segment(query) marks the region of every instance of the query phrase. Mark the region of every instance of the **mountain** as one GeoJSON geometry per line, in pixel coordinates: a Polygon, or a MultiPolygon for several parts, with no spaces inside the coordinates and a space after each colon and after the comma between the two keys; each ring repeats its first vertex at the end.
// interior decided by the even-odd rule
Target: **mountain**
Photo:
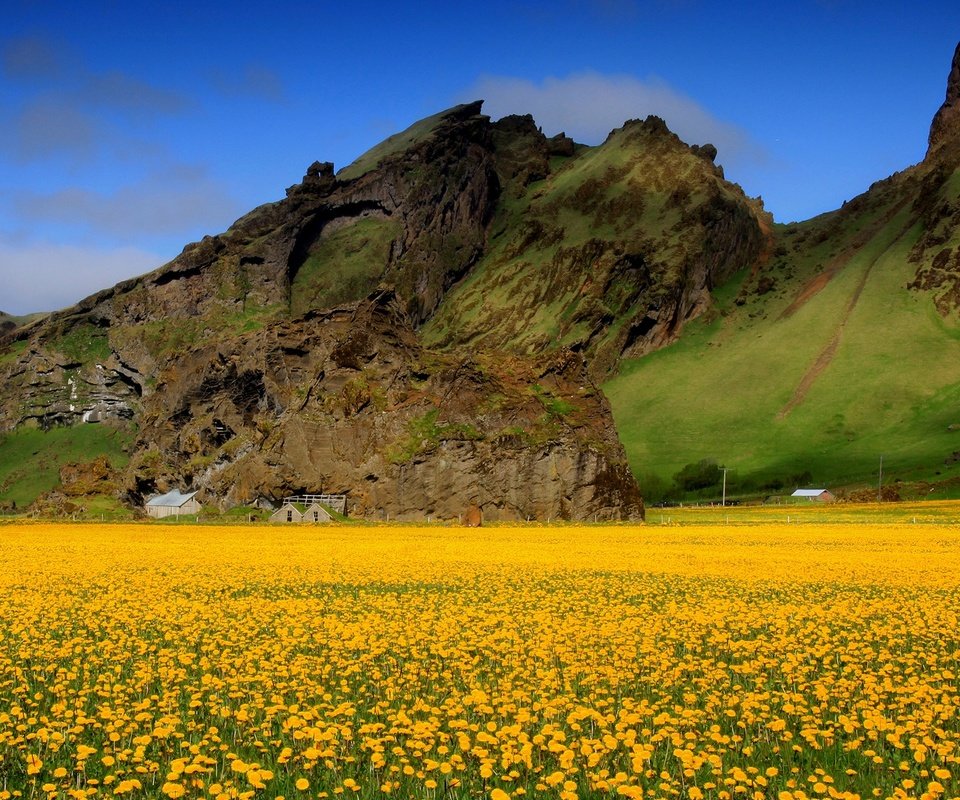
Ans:
{"type": "MultiPolygon", "coordinates": [[[[28,328],[13,329],[0,356],[0,421],[8,434],[0,450],[18,452],[17,442],[33,428],[49,432],[51,441],[78,425],[100,424],[103,430],[125,429],[132,438],[120,481],[124,498],[134,505],[153,492],[184,484],[207,491],[207,501],[225,506],[306,491],[347,492],[354,515],[393,518],[452,517],[475,504],[495,518],[639,518],[644,510],[605,402],[578,354],[563,348],[537,354],[442,353],[424,348],[415,330],[434,314],[450,288],[481,258],[503,188],[497,168],[512,170],[509,181],[523,182],[523,159],[538,160],[540,153],[497,131],[475,102],[437,115],[392,138],[335,176],[331,164],[314,163],[283,200],[256,208],[224,233],[187,246],[169,265],[96,294],[28,328]]],[[[8,463],[0,476],[0,495],[21,485],[20,505],[31,499],[23,474],[31,468],[8,463]]],[[[564,137],[549,143],[538,133],[537,147],[573,152],[564,137]]],[[[60,468],[55,456],[47,453],[46,470],[60,468]]]]}
{"type": "MultiPolygon", "coordinates": [[[[443,348],[465,347],[538,353],[562,345],[585,354],[592,374],[599,379],[609,375],[624,357],[639,356],[674,340],[687,320],[699,315],[711,304],[710,291],[739,270],[755,262],[767,246],[771,221],[759,202],[747,198],[739,187],[724,180],[722,169],[715,165],[716,148],[684,145],[656,116],[628,122],[597,148],[583,148],[573,157],[555,157],[542,169],[528,171],[502,195],[491,222],[490,245],[467,276],[453,287],[423,330],[424,341],[443,348]]],[[[500,120],[497,131],[520,131],[534,149],[544,144],[530,117],[500,120]]]]}
{"type": "Polygon", "coordinates": [[[25,315],[12,315],[0,310],[0,336],[12,333],[16,329],[25,326],[42,318],[46,315],[42,313],[37,313],[25,315]]]}
{"type": "Polygon", "coordinates": [[[529,115],[490,121],[477,101],[436,114],[391,137],[340,171],[316,161],[281,200],[259,206],[222,233],[190,245],[168,265],[88,297],[73,307],[8,331],[0,344],[0,501],[27,503],[44,491],[47,507],[70,486],[110,486],[129,505],[170,487],[195,488],[220,508],[302,492],[347,492],[355,515],[371,518],[451,518],[476,505],[491,519],[635,519],[644,513],[639,491],[658,499],[672,488],[711,493],[725,471],[732,491],[775,493],[799,483],[870,483],[882,455],[889,479],[960,480],[960,176],[960,60],[956,55],[923,162],[877,183],[840,209],[800,224],[781,225],[723,175],[714,146],[683,144],[658,117],[628,121],[595,148],[543,134],[529,115]],[[78,455],[107,455],[114,472],[64,467],[78,455]]]}
{"type": "MultiPolygon", "coordinates": [[[[939,496],[956,494],[960,485],[960,185],[960,47],[953,59],[945,101],[932,122],[927,153],[923,162],[879,182],[835,211],[798,224],[773,226],[768,253],[714,292],[710,309],[685,330],[679,341],[645,359],[623,361],[618,375],[604,384],[632,465],[649,497],[663,496],[680,471],[705,459],[727,467],[734,490],[772,494],[804,484],[873,486],[902,482],[901,491],[939,496]]],[[[704,492],[719,495],[718,472],[704,492]]]]}

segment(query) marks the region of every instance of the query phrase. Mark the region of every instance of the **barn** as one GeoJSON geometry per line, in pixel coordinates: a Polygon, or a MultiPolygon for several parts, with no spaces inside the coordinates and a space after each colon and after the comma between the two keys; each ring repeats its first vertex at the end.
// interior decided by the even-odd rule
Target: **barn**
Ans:
{"type": "Polygon", "coordinates": [[[792,493],[791,497],[812,501],[825,502],[833,502],[837,499],[829,490],[825,489],[816,488],[814,489],[798,489],[792,493]]]}
{"type": "Polygon", "coordinates": [[[198,514],[202,508],[195,498],[196,492],[183,493],[178,490],[172,490],[164,494],[149,499],[145,505],[145,510],[148,516],[155,518],[162,518],[170,516],[191,515],[198,514]]]}

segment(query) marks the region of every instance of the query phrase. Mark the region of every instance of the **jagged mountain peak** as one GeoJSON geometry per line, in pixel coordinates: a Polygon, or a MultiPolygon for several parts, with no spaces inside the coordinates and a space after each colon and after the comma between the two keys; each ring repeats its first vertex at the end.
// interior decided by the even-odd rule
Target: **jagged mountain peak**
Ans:
{"type": "Polygon", "coordinates": [[[437,132],[444,129],[458,126],[470,121],[488,122],[489,118],[481,114],[483,100],[476,100],[471,102],[458,105],[417,121],[404,130],[392,135],[364,153],[337,173],[337,178],[342,181],[354,180],[379,166],[385,159],[403,152],[437,132]]]}
{"type": "Polygon", "coordinates": [[[933,118],[929,135],[927,156],[928,160],[948,144],[960,141],[960,43],[958,43],[953,58],[950,72],[948,76],[945,100],[933,118]]]}

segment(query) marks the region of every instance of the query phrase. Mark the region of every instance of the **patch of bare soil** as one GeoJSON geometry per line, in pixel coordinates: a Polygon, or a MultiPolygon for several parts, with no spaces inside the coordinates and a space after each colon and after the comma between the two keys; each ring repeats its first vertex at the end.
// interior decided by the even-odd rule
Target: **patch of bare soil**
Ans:
{"type": "Polygon", "coordinates": [[[759,212],[755,217],[763,239],[761,250],[753,264],[751,271],[751,278],[756,278],[762,268],[766,266],[771,260],[774,249],[774,238],[769,217],[759,212]]]}
{"type": "MultiPolygon", "coordinates": [[[[786,319],[794,314],[814,296],[820,292],[839,271],[840,267],[848,261],[851,254],[845,254],[844,259],[833,268],[829,266],[822,272],[815,276],[804,285],[791,303],[781,314],[779,319],[786,319]]],[[[833,261],[841,261],[839,257],[833,261]]]]}

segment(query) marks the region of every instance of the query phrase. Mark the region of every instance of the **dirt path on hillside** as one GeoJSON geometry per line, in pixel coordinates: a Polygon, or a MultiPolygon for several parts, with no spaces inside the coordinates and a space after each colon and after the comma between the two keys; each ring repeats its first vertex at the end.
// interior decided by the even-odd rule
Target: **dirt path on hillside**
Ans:
{"type": "Polygon", "coordinates": [[[804,374],[794,392],[793,396],[777,415],[777,419],[783,419],[798,405],[803,401],[813,384],[832,361],[839,347],[844,329],[861,295],[870,274],[879,257],[878,255],[866,268],[846,307],[842,318],[830,340],[804,374]]]}
{"type": "Polygon", "coordinates": [[[787,308],[779,315],[778,320],[782,320],[790,317],[814,296],[819,293],[852,257],[855,250],[851,248],[830,261],[821,273],[817,274],[804,285],[787,308]]]}
{"type": "MultiPolygon", "coordinates": [[[[866,244],[882,231],[885,226],[899,213],[906,203],[906,199],[893,205],[877,220],[855,235],[847,246],[842,251],[827,262],[822,271],[805,283],[788,307],[779,315],[778,320],[789,318],[801,308],[813,297],[825,288],[828,284],[866,244]]],[[[891,245],[903,235],[902,232],[891,245]]]]}
{"type": "MultiPolygon", "coordinates": [[[[844,330],[860,298],[872,271],[879,259],[904,236],[909,228],[902,231],[868,264],[849,299],[844,309],[842,317],[829,341],[816,357],[799,382],[791,398],[777,415],[777,419],[783,419],[797,406],[802,403],[812,386],[832,361],[839,347],[844,330]]],[[[781,314],[781,319],[788,316],[826,286],[829,281],[852,257],[856,250],[852,247],[832,261],[825,271],[808,283],[790,306],[781,314]]],[[[883,224],[870,227],[874,236],[880,232],[885,224],[891,220],[904,204],[899,202],[890,214],[884,215],[883,224]]],[[[860,246],[865,245],[873,237],[869,236],[860,246]]]]}

